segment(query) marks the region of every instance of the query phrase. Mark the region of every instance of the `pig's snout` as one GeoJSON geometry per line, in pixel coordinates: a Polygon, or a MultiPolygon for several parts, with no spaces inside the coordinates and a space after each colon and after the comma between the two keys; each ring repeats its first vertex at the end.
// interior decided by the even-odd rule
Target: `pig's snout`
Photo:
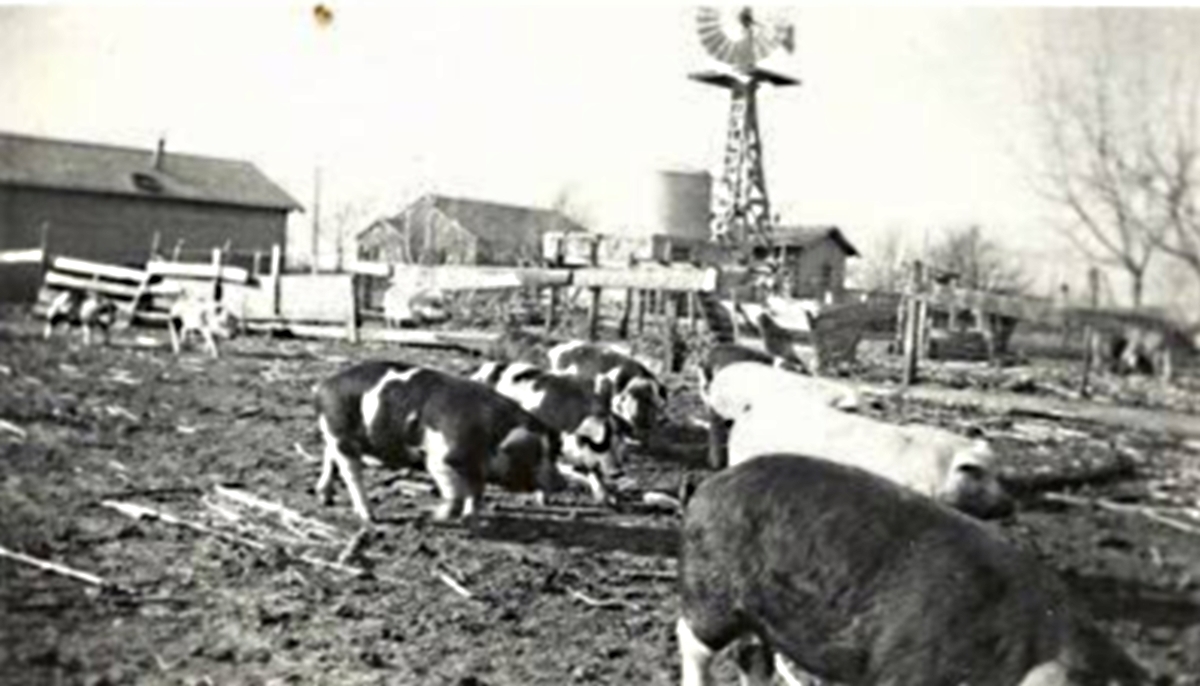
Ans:
{"type": "Polygon", "coordinates": [[[1015,511],[1015,501],[1004,489],[991,471],[978,464],[961,464],[956,467],[948,479],[939,499],[947,505],[979,519],[996,519],[1011,516],[1015,511]]]}

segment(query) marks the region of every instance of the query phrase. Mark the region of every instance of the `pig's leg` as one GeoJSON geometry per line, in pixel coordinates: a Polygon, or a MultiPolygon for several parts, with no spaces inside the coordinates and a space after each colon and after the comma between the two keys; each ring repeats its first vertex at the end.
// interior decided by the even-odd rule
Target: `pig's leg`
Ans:
{"type": "Polygon", "coordinates": [[[176,356],[180,354],[181,346],[181,333],[177,328],[177,326],[181,327],[182,323],[178,323],[173,319],[168,319],[168,328],[173,352],[176,356]]]}
{"type": "Polygon", "coordinates": [[[463,464],[443,434],[435,430],[426,427],[422,441],[422,446],[426,462],[426,469],[434,481],[443,500],[434,511],[433,518],[437,521],[446,521],[458,516],[462,510],[465,502],[474,493],[467,477],[456,465],[463,464]]]}
{"type": "Polygon", "coordinates": [[[322,469],[314,490],[323,504],[328,506],[332,504],[332,482],[338,459],[336,456],[339,451],[336,438],[329,432],[326,420],[322,415],[319,420],[319,427],[324,443],[322,469]]]}
{"type": "Polygon", "coordinates": [[[715,651],[704,643],[695,635],[685,619],[680,618],[677,623],[676,628],[681,660],[681,686],[708,686],[712,684],[709,667],[715,651]]]}
{"type": "Polygon", "coordinates": [[[774,668],[773,652],[770,647],[758,640],[747,639],[739,642],[735,648],[735,659],[738,669],[741,686],[771,686],[774,668]]]}
{"type": "Polygon", "coordinates": [[[322,434],[325,440],[325,446],[321,476],[318,481],[316,488],[318,494],[327,505],[330,501],[332,482],[332,472],[336,469],[340,474],[348,490],[354,511],[365,523],[371,523],[372,519],[364,492],[362,477],[362,469],[363,463],[361,454],[340,444],[330,432],[323,416],[319,421],[322,434]]]}
{"type": "Polygon", "coordinates": [[[215,338],[210,328],[205,327],[201,330],[207,348],[214,359],[220,358],[215,338]]]}

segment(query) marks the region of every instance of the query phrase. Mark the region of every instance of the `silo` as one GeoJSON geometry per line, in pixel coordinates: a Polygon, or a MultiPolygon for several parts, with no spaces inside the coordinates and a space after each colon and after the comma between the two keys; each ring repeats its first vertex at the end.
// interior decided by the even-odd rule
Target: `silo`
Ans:
{"type": "Polygon", "coordinates": [[[708,239],[710,235],[709,219],[711,208],[712,178],[708,171],[676,170],[659,170],[654,179],[652,196],[654,233],[691,238],[708,239]]]}

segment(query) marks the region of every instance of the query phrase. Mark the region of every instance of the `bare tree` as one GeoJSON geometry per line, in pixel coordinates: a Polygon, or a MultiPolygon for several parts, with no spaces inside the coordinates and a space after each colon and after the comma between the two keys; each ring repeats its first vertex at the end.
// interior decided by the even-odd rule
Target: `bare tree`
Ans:
{"type": "Polygon", "coordinates": [[[1060,27],[1056,40],[1068,35],[1083,38],[1087,46],[1070,54],[1046,50],[1039,58],[1036,103],[1042,133],[1043,165],[1038,184],[1041,194],[1064,211],[1068,221],[1060,228],[1088,259],[1121,268],[1130,278],[1130,297],[1135,307],[1141,305],[1147,271],[1156,255],[1162,252],[1169,225],[1165,204],[1164,171],[1186,161],[1169,157],[1163,144],[1171,137],[1163,128],[1162,96],[1171,89],[1162,82],[1153,49],[1156,44],[1150,34],[1151,16],[1136,11],[1098,10],[1090,11],[1082,23],[1077,13],[1053,15],[1074,23],[1070,28],[1060,27]]]}
{"type": "Polygon", "coordinates": [[[594,224],[594,218],[588,207],[581,199],[575,185],[569,183],[563,185],[555,194],[550,204],[550,209],[557,211],[564,216],[582,227],[590,229],[594,224]]]}
{"type": "Polygon", "coordinates": [[[904,264],[906,254],[903,244],[903,236],[900,230],[893,228],[888,230],[873,242],[856,269],[856,280],[858,287],[868,291],[885,292],[898,292],[903,289],[907,275],[904,264]]]}
{"type": "Polygon", "coordinates": [[[1001,245],[985,237],[979,225],[972,225],[967,227],[944,232],[940,240],[929,249],[928,259],[932,267],[957,275],[959,284],[967,288],[1007,294],[1019,294],[1029,289],[1029,279],[1017,260],[1007,253],[1001,245]]]}

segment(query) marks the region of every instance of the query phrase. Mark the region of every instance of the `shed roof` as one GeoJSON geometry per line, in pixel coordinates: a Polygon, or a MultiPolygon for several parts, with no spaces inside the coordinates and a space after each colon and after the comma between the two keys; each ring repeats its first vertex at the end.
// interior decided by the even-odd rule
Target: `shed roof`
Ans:
{"type": "Polygon", "coordinates": [[[47,138],[0,132],[0,186],[21,186],[241,206],[289,211],[303,208],[300,204],[249,162],[165,151],[157,168],[153,150],[47,138]]]}
{"type": "Polygon", "coordinates": [[[847,256],[854,257],[861,255],[836,226],[782,226],[776,228],[773,234],[773,243],[786,246],[805,248],[828,238],[834,240],[843,250],[847,256]]]}

